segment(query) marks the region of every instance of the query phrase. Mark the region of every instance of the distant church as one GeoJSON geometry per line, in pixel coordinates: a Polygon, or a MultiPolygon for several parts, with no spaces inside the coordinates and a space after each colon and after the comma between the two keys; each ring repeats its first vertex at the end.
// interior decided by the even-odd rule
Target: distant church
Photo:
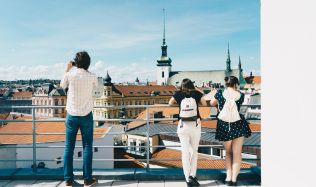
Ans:
{"type": "Polygon", "coordinates": [[[226,70],[214,70],[192,71],[172,71],[171,66],[172,59],[168,57],[167,52],[167,47],[165,37],[165,16],[164,19],[163,40],[161,48],[162,52],[161,57],[157,61],[157,85],[173,85],[177,86],[181,84],[181,82],[184,78],[188,78],[194,81],[195,85],[201,87],[201,86],[206,87],[213,87],[216,85],[225,85],[224,80],[225,76],[234,76],[239,79],[241,88],[246,84],[246,82],[243,76],[243,69],[242,71],[240,56],[239,59],[238,69],[231,69],[231,64],[229,46],[228,44],[228,51],[226,63],[226,70]]]}

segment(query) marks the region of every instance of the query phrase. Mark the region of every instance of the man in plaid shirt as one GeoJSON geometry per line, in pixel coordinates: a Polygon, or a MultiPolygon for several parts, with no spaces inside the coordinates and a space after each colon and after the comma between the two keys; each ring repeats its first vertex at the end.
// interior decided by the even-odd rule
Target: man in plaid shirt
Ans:
{"type": "Polygon", "coordinates": [[[77,52],[74,62],[69,62],[66,67],[64,76],[61,82],[61,87],[65,89],[68,88],[66,109],[67,111],[67,115],[65,124],[66,128],[66,138],[65,143],[66,145],[64,155],[64,179],[66,182],[66,186],[72,186],[74,182],[73,165],[73,157],[77,133],[80,128],[82,138],[83,154],[83,168],[84,186],[90,186],[97,183],[97,178],[92,177],[93,139],[93,117],[92,113],[93,105],[93,98],[92,94],[97,85],[97,79],[96,75],[88,71],[90,64],[90,55],[86,52],[77,52]]]}

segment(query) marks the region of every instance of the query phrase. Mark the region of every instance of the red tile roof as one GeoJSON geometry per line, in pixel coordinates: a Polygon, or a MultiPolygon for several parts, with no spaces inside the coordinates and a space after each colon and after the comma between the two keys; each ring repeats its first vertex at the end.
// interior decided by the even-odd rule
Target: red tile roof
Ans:
{"type": "Polygon", "coordinates": [[[150,96],[152,92],[159,92],[159,95],[166,96],[171,96],[175,93],[176,89],[174,86],[146,86],[128,85],[114,85],[115,89],[121,93],[125,96],[138,96],[136,97],[143,96],[150,96]]]}
{"type": "Polygon", "coordinates": [[[14,92],[13,95],[13,97],[27,97],[31,98],[32,96],[32,92],[14,92]]]}
{"type": "Polygon", "coordinates": [[[148,82],[148,85],[151,86],[156,86],[157,84],[157,82],[148,82]]]}
{"type": "MultiPolygon", "coordinates": [[[[65,133],[65,127],[64,122],[36,122],[36,132],[39,133],[65,133]]],[[[32,131],[32,122],[8,122],[8,124],[2,127],[0,127],[0,132],[3,133],[18,133],[16,132],[31,133],[32,131]]],[[[32,143],[32,135],[1,135],[0,138],[0,144],[28,144],[32,143]]],[[[36,142],[39,143],[50,142],[54,142],[65,141],[65,135],[37,135],[36,138],[36,142]]],[[[95,128],[94,131],[96,133],[101,133],[104,135],[94,135],[95,138],[100,138],[104,136],[108,130],[107,128],[95,128]]],[[[17,119],[21,120],[22,119],[30,119],[30,117],[26,116],[22,117],[18,117],[17,119]]],[[[81,135],[77,135],[77,140],[81,140],[81,135]]]]}
{"type": "MultiPolygon", "coordinates": [[[[114,168],[145,168],[145,166],[142,162],[137,160],[132,160],[134,161],[115,161],[114,164],[114,168]]],[[[116,148],[115,150],[114,148],[114,155],[115,159],[135,159],[131,155],[120,149],[116,148]]]]}
{"type": "Polygon", "coordinates": [[[253,81],[254,84],[260,84],[261,82],[261,76],[254,76],[253,81]]]}
{"type": "Polygon", "coordinates": [[[0,119],[3,120],[7,119],[7,117],[11,114],[9,113],[0,113],[0,119]]]}
{"type": "Polygon", "coordinates": [[[5,89],[0,89],[0,95],[2,95],[7,91],[5,89]]]}
{"type": "MultiPolygon", "coordinates": [[[[152,155],[153,160],[154,159],[169,159],[167,158],[174,159],[178,159],[180,160],[172,161],[151,161],[152,164],[155,164],[166,167],[171,167],[182,168],[181,151],[172,149],[161,149],[157,151],[152,155]]],[[[198,160],[198,168],[221,168],[219,169],[225,168],[225,160],[221,159],[210,159],[212,157],[205,155],[199,154],[198,158],[201,159],[209,159],[211,160],[198,160]]],[[[243,163],[241,164],[241,168],[249,168],[252,166],[251,164],[243,163]]]]}

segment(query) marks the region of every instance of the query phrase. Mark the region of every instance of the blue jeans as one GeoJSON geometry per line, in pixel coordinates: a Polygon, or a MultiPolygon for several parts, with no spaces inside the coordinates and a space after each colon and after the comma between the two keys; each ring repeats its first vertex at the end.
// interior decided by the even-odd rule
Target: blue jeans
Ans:
{"type": "Polygon", "coordinates": [[[76,142],[76,138],[78,130],[80,129],[82,139],[83,153],[83,174],[84,180],[92,180],[92,173],[93,143],[93,117],[91,111],[88,115],[84,116],[74,116],[67,114],[65,125],[66,127],[66,134],[64,158],[64,180],[74,180],[73,167],[73,158],[74,150],[76,142]]]}

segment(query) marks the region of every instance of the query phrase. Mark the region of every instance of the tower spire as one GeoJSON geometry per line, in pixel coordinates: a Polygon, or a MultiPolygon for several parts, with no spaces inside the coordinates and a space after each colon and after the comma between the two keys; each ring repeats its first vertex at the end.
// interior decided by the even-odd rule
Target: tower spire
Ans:
{"type": "Polygon", "coordinates": [[[164,26],[163,24],[163,40],[161,48],[162,50],[162,55],[160,56],[165,57],[167,57],[167,48],[165,34],[165,9],[163,9],[163,17],[164,15],[163,20],[164,18],[163,22],[164,26]]]}
{"type": "Polygon", "coordinates": [[[229,41],[228,43],[228,51],[226,63],[226,71],[228,72],[232,71],[231,68],[230,52],[229,49],[229,41]]]}
{"type": "Polygon", "coordinates": [[[242,71],[241,60],[239,55],[239,60],[238,67],[240,71],[242,71]]]}
{"type": "Polygon", "coordinates": [[[163,45],[165,45],[166,44],[165,39],[165,10],[163,7],[164,20],[163,25],[164,23],[163,34],[163,45]]]}
{"type": "Polygon", "coordinates": [[[165,35],[166,33],[165,24],[166,26],[166,19],[165,10],[163,7],[163,38],[161,48],[161,56],[157,61],[157,85],[166,85],[171,71],[171,62],[172,62],[171,58],[168,57],[167,52],[167,47],[165,35]]]}

